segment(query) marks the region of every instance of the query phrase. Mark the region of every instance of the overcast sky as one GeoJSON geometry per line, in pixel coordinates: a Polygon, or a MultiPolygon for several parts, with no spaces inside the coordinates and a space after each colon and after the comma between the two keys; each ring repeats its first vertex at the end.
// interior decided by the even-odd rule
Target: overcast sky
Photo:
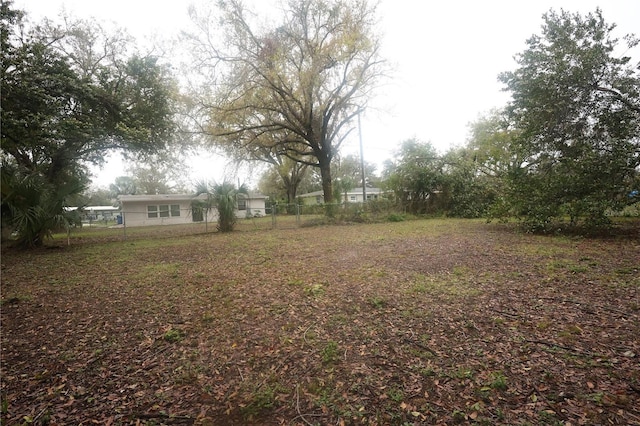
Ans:
{"type": "MultiPolygon", "coordinates": [[[[436,1],[418,0],[381,0],[379,8],[383,41],[383,55],[394,67],[393,79],[378,91],[378,95],[362,120],[365,160],[381,164],[403,140],[414,137],[422,141],[429,141],[441,151],[465,142],[468,135],[468,124],[493,108],[504,106],[508,99],[497,79],[498,73],[515,69],[514,55],[525,50],[525,40],[534,34],[540,34],[542,15],[550,9],[587,13],[600,7],[607,22],[617,24],[616,35],[620,38],[630,32],[640,36],[640,0],[481,0],[436,1]]],[[[93,17],[100,21],[115,22],[124,27],[141,42],[152,35],[170,37],[191,25],[186,11],[191,1],[167,0],[14,0],[15,6],[28,11],[30,17],[37,21],[43,17],[57,19],[63,9],[77,17],[93,17]]],[[[207,178],[221,180],[223,171],[219,160],[213,168],[210,158],[193,162],[193,179],[207,178]]],[[[94,182],[100,185],[107,185],[124,172],[122,162],[113,160],[94,182]]],[[[358,153],[358,135],[354,133],[343,149],[343,153],[358,153]]],[[[636,62],[640,60],[640,47],[631,52],[636,62]]],[[[260,7],[278,0],[261,0],[260,7]]]]}

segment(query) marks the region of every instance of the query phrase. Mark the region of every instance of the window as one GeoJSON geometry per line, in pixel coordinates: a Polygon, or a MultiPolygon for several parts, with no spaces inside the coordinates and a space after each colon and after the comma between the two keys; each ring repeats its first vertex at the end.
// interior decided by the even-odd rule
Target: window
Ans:
{"type": "Polygon", "coordinates": [[[148,205],[147,208],[147,212],[148,218],[157,218],[180,217],[180,205],[148,205]]]}
{"type": "Polygon", "coordinates": [[[158,216],[157,206],[147,206],[148,216],[148,218],[157,218],[158,216]]]}
{"type": "Polygon", "coordinates": [[[237,203],[238,205],[238,210],[246,210],[247,208],[247,200],[244,198],[238,197],[237,203]]]}
{"type": "Polygon", "coordinates": [[[162,217],[170,217],[169,205],[160,205],[159,208],[159,216],[162,217]]]}
{"type": "Polygon", "coordinates": [[[356,196],[352,195],[351,197],[350,195],[350,201],[356,201],[356,196]]]}

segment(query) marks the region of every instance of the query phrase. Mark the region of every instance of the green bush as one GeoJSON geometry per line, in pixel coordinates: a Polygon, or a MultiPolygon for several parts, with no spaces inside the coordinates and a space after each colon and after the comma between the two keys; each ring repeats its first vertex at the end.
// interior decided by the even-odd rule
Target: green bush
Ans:
{"type": "Polygon", "coordinates": [[[405,219],[404,215],[396,213],[392,213],[388,215],[387,220],[390,222],[401,222],[405,220],[405,219]]]}

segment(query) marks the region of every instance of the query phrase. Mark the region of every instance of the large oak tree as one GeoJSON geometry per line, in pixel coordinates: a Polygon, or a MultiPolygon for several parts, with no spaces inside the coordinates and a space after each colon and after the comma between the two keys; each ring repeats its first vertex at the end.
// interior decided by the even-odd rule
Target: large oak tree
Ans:
{"type": "Polygon", "coordinates": [[[288,157],[294,161],[320,168],[325,202],[332,202],[331,162],[353,127],[353,119],[362,111],[385,70],[385,63],[379,56],[380,45],[376,25],[376,9],[364,0],[291,0],[283,7],[280,22],[268,26],[260,25],[255,16],[244,8],[240,0],[229,0],[217,2],[219,15],[215,17],[192,11],[192,17],[200,31],[190,36],[191,48],[197,58],[196,67],[205,73],[200,94],[206,93],[211,96],[201,97],[202,127],[212,138],[213,142],[230,152],[252,158],[288,157]]]}

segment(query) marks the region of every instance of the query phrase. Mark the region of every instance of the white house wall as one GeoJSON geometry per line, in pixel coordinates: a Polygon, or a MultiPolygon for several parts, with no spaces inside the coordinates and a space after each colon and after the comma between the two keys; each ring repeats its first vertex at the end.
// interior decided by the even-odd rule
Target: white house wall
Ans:
{"type": "MultiPolygon", "coordinates": [[[[151,199],[135,200],[121,198],[123,220],[125,225],[131,227],[165,225],[171,225],[195,223],[204,223],[202,222],[194,222],[191,210],[191,199],[183,199],[177,200],[167,197],[160,199],[151,199]],[[171,213],[171,205],[180,205],[180,216],[160,217],[159,211],[157,217],[149,217],[148,206],[159,206],[162,205],[168,205],[171,213]]],[[[246,200],[246,210],[236,210],[236,217],[240,219],[244,219],[249,211],[252,216],[265,216],[265,198],[250,198],[246,200]]],[[[208,222],[217,222],[217,211],[213,209],[202,217],[208,222]]]]}
{"type": "Polygon", "coordinates": [[[248,210],[252,216],[265,216],[266,214],[265,203],[265,199],[258,198],[247,199],[247,211],[236,211],[236,217],[241,218],[246,217],[248,210]]]}
{"type": "Polygon", "coordinates": [[[164,200],[162,201],[127,201],[122,203],[122,207],[123,219],[126,226],[144,226],[167,225],[171,225],[193,223],[191,211],[191,201],[164,200]],[[164,205],[180,205],[180,216],[162,217],[149,218],[148,206],[164,205]]]}

